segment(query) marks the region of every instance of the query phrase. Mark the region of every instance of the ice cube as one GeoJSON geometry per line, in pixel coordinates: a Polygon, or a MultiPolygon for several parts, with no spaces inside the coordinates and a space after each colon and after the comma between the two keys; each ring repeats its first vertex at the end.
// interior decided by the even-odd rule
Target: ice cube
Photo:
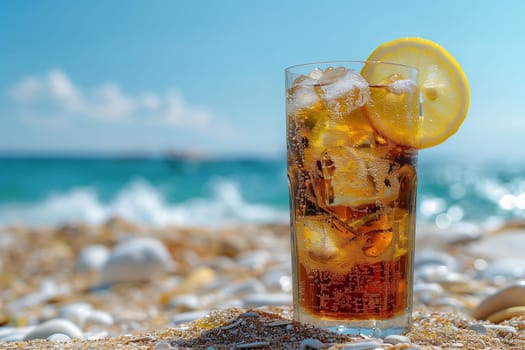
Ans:
{"type": "Polygon", "coordinates": [[[318,68],[314,68],[310,73],[309,76],[311,79],[318,80],[323,76],[323,72],[322,70],[318,68]]]}
{"type": "Polygon", "coordinates": [[[416,83],[412,80],[408,79],[403,79],[392,82],[387,88],[388,88],[389,92],[400,95],[401,94],[410,94],[415,92],[417,88],[417,87],[416,83]]]}
{"type": "Polygon", "coordinates": [[[308,256],[313,260],[320,262],[326,262],[334,258],[338,254],[338,249],[334,240],[334,237],[331,232],[330,219],[319,215],[319,217],[313,217],[305,218],[304,227],[304,243],[308,256]]]}
{"type": "Polygon", "coordinates": [[[318,168],[316,172],[310,172],[322,181],[317,181],[314,185],[314,191],[319,201],[324,205],[346,205],[354,208],[364,205],[374,205],[377,201],[390,202],[397,199],[400,186],[398,176],[399,164],[382,158],[383,154],[379,148],[371,149],[364,149],[348,147],[327,148],[316,164],[318,168]]]}
{"type": "Polygon", "coordinates": [[[370,94],[367,81],[356,71],[348,69],[350,70],[345,70],[344,74],[330,81],[330,83],[321,86],[323,99],[333,111],[343,113],[349,113],[356,109],[365,105],[370,100],[370,94]]]}
{"type": "Polygon", "coordinates": [[[326,85],[335,82],[335,80],[340,79],[345,73],[347,68],[341,67],[336,68],[328,67],[318,79],[318,84],[321,85],[326,85]]]}
{"type": "Polygon", "coordinates": [[[300,109],[306,108],[310,106],[319,101],[319,97],[315,91],[314,86],[304,82],[297,85],[289,90],[287,107],[289,112],[294,112],[300,109]]]}

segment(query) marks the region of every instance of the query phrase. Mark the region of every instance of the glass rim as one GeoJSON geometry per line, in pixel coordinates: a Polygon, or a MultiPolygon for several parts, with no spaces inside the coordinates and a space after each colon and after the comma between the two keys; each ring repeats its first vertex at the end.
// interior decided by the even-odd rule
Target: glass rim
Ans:
{"type": "Polygon", "coordinates": [[[416,67],[410,65],[394,62],[389,61],[371,60],[328,60],[326,61],[316,61],[299,64],[289,66],[285,68],[285,72],[288,73],[295,74],[293,70],[310,66],[314,67],[316,65],[339,64],[365,64],[369,63],[376,64],[382,64],[401,67],[411,69],[418,71],[416,67]]]}

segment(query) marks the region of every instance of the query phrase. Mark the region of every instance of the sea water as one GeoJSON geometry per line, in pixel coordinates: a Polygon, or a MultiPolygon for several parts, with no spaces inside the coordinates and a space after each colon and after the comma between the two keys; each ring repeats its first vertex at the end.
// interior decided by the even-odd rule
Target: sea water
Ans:
{"type": "MultiPolygon", "coordinates": [[[[0,226],[19,224],[34,225],[60,225],[74,223],[99,224],[118,216],[145,225],[213,226],[236,223],[287,223],[289,219],[288,194],[285,158],[267,159],[195,159],[88,157],[23,157],[5,156],[0,158],[0,226]]],[[[426,158],[422,153],[418,168],[418,223],[433,223],[443,229],[460,222],[473,222],[492,225],[511,219],[525,219],[525,163],[478,162],[447,158],[426,158]]]]}

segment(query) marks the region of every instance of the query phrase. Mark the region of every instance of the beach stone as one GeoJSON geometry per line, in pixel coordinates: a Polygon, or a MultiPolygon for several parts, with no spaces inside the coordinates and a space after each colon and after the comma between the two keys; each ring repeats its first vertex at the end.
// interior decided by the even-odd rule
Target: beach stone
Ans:
{"type": "Polygon", "coordinates": [[[62,333],[57,333],[50,335],[47,339],[47,340],[52,341],[68,341],[72,339],[67,335],[62,333]]]}
{"type": "Polygon", "coordinates": [[[467,253],[475,257],[480,257],[488,260],[509,259],[519,260],[524,258],[525,236],[525,229],[510,229],[503,232],[484,237],[483,239],[470,243],[466,248],[467,253]]]}
{"type": "Polygon", "coordinates": [[[449,254],[442,251],[438,251],[434,250],[425,249],[420,251],[416,251],[414,258],[414,268],[416,271],[422,267],[431,266],[442,266],[446,267],[448,271],[454,271],[458,270],[458,264],[457,259],[449,254]]]}
{"type": "Polygon", "coordinates": [[[290,292],[292,287],[291,278],[291,268],[289,265],[285,266],[278,266],[267,270],[262,277],[263,283],[270,289],[277,289],[284,292],[290,292]]]}
{"type": "Polygon", "coordinates": [[[364,350],[375,349],[380,346],[384,343],[382,339],[379,339],[373,338],[371,339],[355,341],[348,343],[342,344],[342,346],[337,348],[339,349],[344,350],[364,350]]]}
{"type": "Polygon", "coordinates": [[[30,332],[34,327],[32,326],[30,327],[0,327],[0,341],[7,342],[23,341],[26,334],[30,332]]]}
{"type": "Polygon", "coordinates": [[[468,326],[467,329],[474,331],[477,333],[482,334],[482,335],[487,333],[487,328],[484,324],[478,323],[473,323],[468,326]]]}
{"type": "Polygon", "coordinates": [[[444,248],[452,244],[472,241],[482,238],[484,234],[484,230],[479,225],[465,222],[458,222],[460,223],[455,223],[446,228],[440,228],[433,224],[418,224],[416,230],[417,233],[416,238],[416,251],[421,248],[428,249],[444,248]]]}
{"type": "Polygon", "coordinates": [[[487,324],[486,327],[488,329],[494,330],[498,332],[509,333],[513,333],[511,334],[517,333],[517,329],[511,326],[501,325],[487,324]]]}
{"type": "Polygon", "coordinates": [[[42,304],[46,302],[51,299],[59,298],[71,294],[71,286],[67,284],[59,284],[52,278],[45,278],[42,282],[38,291],[22,297],[13,301],[12,303],[8,305],[8,309],[12,312],[16,312],[21,309],[42,304]]]}
{"type": "Polygon", "coordinates": [[[101,270],[104,265],[108,259],[110,255],[110,249],[103,245],[97,245],[89,245],[82,248],[78,256],[76,263],[76,270],[81,271],[90,270],[97,271],[101,270]]]}
{"type": "Polygon", "coordinates": [[[164,350],[177,349],[177,347],[172,347],[169,342],[164,341],[157,343],[153,348],[153,350],[164,350]]]}
{"type": "Polygon", "coordinates": [[[110,326],[114,324],[114,320],[113,316],[109,313],[103,310],[91,310],[88,314],[85,320],[85,324],[86,326],[93,325],[110,326]]]}
{"type": "Polygon", "coordinates": [[[197,311],[194,311],[179,313],[172,317],[172,323],[177,324],[184,323],[197,320],[206,316],[212,311],[209,310],[201,310],[197,311]]]}
{"type": "Polygon", "coordinates": [[[243,303],[245,308],[254,308],[264,306],[269,306],[292,305],[292,297],[291,293],[258,293],[256,294],[252,294],[247,296],[243,299],[243,303]]]}
{"type": "Polygon", "coordinates": [[[402,335],[389,335],[384,338],[384,343],[395,345],[398,344],[406,343],[410,343],[410,338],[407,337],[402,335]]]}
{"type": "Polygon", "coordinates": [[[80,329],[72,322],[66,319],[57,318],[55,319],[49,320],[41,324],[34,327],[30,332],[25,335],[23,339],[25,340],[42,339],[46,339],[54,334],[59,333],[66,335],[71,338],[82,338],[82,333],[80,329]]]}
{"type": "Polygon", "coordinates": [[[255,278],[251,278],[246,280],[237,282],[225,287],[221,289],[219,293],[228,296],[235,296],[248,294],[263,293],[267,290],[264,284],[255,278]]]}
{"type": "Polygon", "coordinates": [[[85,326],[84,325],[89,313],[92,311],[93,307],[91,304],[85,303],[73,303],[65,306],[60,309],[59,314],[60,317],[71,321],[81,328],[85,326]]]}
{"type": "Polygon", "coordinates": [[[197,295],[193,294],[181,294],[175,296],[169,301],[168,306],[175,309],[180,310],[193,310],[197,309],[201,307],[203,303],[197,295]]]}
{"type": "Polygon", "coordinates": [[[517,306],[525,306],[525,280],[521,280],[498,290],[481,301],[472,312],[472,317],[483,320],[499,311],[500,311],[517,306]]]}
{"type": "Polygon", "coordinates": [[[131,238],[117,245],[112,251],[102,270],[102,280],[103,284],[109,284],[131,282],[145,282],[151,280],[160,274],[170,271],[173,267],[173,262],[169,253],[165,246],[160,240],[149,237],[138,237],[136,238],[131,238]]]}
{"type": "Polygon", "coordinates": [[[252,250],[254,251],[249,251],[238,255],[236,259],[238,266],[251,269],[255,269],[263,267],[270,263],[273,259],[273,255],[270,251],[266,250],[252,250]]]}
{"type": "Polygon", "coordinates": [[[508,319],[510,319],[514,317],[525,316],[525,306],[515,306],[498,311],[486,317],[488,321],[492,322],[493,323],[498,323],[508,319]]]}
{"type": "Polygon", "coordinates": [[[523,257],[519,259],[513,258],[506,258],[500,259],[493,261],[488,264],[487,268],[481,271],[477,274],[479,278],[486,279],[492,281],[502,281],[513,280],[521,278],[525,278],[525,260],[523,257]]]}
{"type": "Polygon", "coordinates": [[[318,349],[322,349],[324,343],[323,343],[317,339],[313,338],[307,338],[309,339],[304,339],[300,344],[300,349],[302,350],[306,350],[313,349],[311,350],[318,349]]]}
{"type": "Polygon", "coordinates": [[[187,276],[184,279],[181,284],[181,288],[185,290],[190,291],[201,289],[205,287],[209,287],[217,281],[217,274],[214,270],[210,268],[205,266],[201,266],[196,268],[189,272],[187,276]]]}

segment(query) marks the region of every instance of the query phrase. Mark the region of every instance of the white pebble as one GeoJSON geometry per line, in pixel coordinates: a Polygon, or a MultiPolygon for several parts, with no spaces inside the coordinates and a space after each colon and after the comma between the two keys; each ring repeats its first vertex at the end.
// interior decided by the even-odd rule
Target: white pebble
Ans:
{"type": "Polygon", "coordinates": [[[79,271],[89,270],[98,271],[102,268],[108,259],[110,254],[110,249],[105,246],[101,245],[89,245],[82,248],[77,259],[76,264],[76,269],[79,271]]]}
{"type": "Polygon", "coordinates": [[[263,283],[256,279],[252,278],[229,285],[221,289],[219,293],[229,296],[233,296],[245,294],[250,293],[261,293],[265,292],[265,287],[263,283]]]}
{"type": "Polygon", "coordinates": [[[374,349],[382,345],[383,344],[383,340],[381,339],[377,339],[373,338],[375,339],[370,339],[362,341],[355,341],[350,343],[346,343],[339,349],[346,350],[365,350],[374,349]]]}
{"type": "Polygon", "coordinates": [[[86,326],[89,325],[95,325],[110,326],[114,324],[114,319],[112,315],[105,311],[101,310],[91,310],[87,316],[85,322],[86,320],[86,326]]]}
{"type": "Polygon", "coordinates": [[[165,246],[160,240],[148,237],[139,237],[127,240],[117,245],[112,251],[102,270],[102,282],[105,284],[111,284],[125,282],[143,282],[148,281],[162,273],[171,270],[173,262],[169,253],[165,246]]]}
{"type": "Polygon", "coordinates": [[[252,294],[247,296],[243,299],[244,307],[247,308],[254,308],[262,306],[269,306],[292,305],[292,297],[291,293],[264,293],[262,294],[252,294]]]}
{"type": "Polygon", "coordinates": [[[92,305],[87,303],[73,303],[65,306],[60,309],[59,316],[69,320],[76,324],[80,328],[84,327],[85,321],[88,315],[92,310],[92,305]]]}
{"type": "Polygon", "coordinates": [[[202,302],[199,297],[198,297],[194,294],[182,294],[174,296],[169,302],[168,305],[173,308],[184,309],[197,309],[201,307],[202,303],[202,302]]]}
{"type": "Polygon", "coordinates": [[[525,305],[525,280],[523,281],[519,281],[503,288],[497,291],[480,302],[478,306],[472,311],[472,316],[477,319],[484,319],[498,311],[511,307],[525,305]]]}
{"type": "Polygon", "coordinates": [[[410,343],[410,339],[408,337],[401,335],[390,335],[386,337],[385,336],[384,341],[385,343],[394,345],[404,343],[410,343]]]}
{"type": "Polygon", "coordinates": [[[61,333],[66,335],[72,338],[82,338],[82,333],[80,329],[72,322],[66,319],[57,318],[45,322],[35,327],[28,333],[24,336],[24,340],[41,339],[46,339],[50,336],[56,333],[61,333]]]}
{"type": "Polygon", "coordinates": [[[523,258],[519,259],[515,258],[506,258],[493,261],[488,265],[486,269],[480,271],[479,276],[480,278],[487,279],[493,281],[501,281],[499,280],[508,281],[515,280],[519,278],[525,278],[525,261],[523,258]]]}
{"type": "Polygon", "coordinates": [[[210,310],[201,310],[199,311],[195,311],[180,313],[176,314],[172,319],[173,324],[178,324],[193,321],[201,318],[207,316],[210,312],[210,310]]]}
{"type": "Polygon", "coordinates": [[[258,268],[263,267],[272,261],[273,257],[272,253],[266,250],[257,250],[253,251],[248,251],[239,255],[236,259],[238,266],[249,268],[258,268]]]}
{"type": "Polygon", "coordinates": [[[300,344],[300,349],[303,350],[309,349],[313,349],[317,350],[322,348],[324,344],[320,341],[317,339],[311,338],[307,338],[309,339],[304,339],[300,344]]]}
{"type": "Polygon", "coordinates": [[[487,327],[484,325],[480,323],[473,323],[475,324],[471,324],[466,328],[469,330],[475,331],[476,333],[481,334],[486,334],[487,332],[487,327]]]}
{"type": "Polygon", "coordinates": [[[62,333],[56,333],[51,335],[47,338],[47,340],[52,341],[59,341],[57,342],[64,341],[68,341],[72,339],[67,335],[62,333]]]}
{"type": "Polygon", "coordinates": [[[488,329],[491,329],[497,331],[507,333],[513,333],[511,334],[517,333],[517,329],[511,326],[499,325],[492,324],[488,324],[484,326],[488,329]]]}
{"type": "Polygon", "coordinates": [[[30,327],[0,327],[0,341],[7,342],[17,341],[21,341],[24,340],[24,336],[31,331],[34,327],[30,327]]]}
{"type": "Polygon", "coordinates": [[[154,345],[153,350],[163,350],[176,349],[169,344],[171,343],[164,342],[160,342],[154,345]]]}

